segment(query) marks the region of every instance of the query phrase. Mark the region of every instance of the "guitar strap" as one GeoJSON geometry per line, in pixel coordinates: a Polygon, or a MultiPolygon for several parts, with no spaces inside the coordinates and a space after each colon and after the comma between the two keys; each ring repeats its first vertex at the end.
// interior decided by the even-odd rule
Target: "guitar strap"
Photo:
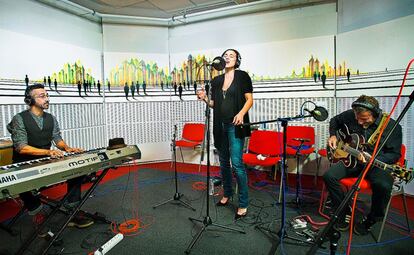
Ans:
{"type": "Polygon", "coordinates": [[[383,113],[381,119],[381,120],[377,128],[373,133],[368,140],[368,144],[372,146],[374,146],[378,139],[380,132],[381,129],[385,123],[386,119],[387,119],[389,114],[387,113],[383,113]]]}

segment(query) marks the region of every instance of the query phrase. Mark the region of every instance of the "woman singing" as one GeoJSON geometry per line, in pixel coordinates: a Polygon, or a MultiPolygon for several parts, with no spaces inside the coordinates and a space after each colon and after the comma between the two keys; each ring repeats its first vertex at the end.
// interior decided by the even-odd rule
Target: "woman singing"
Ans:
{"type": "Polygon", "coordinates": [[[209,100],[205,91],[197,91],[198,98],[209,104],[214,110],[214,120],[213,127],[214,143],[219,152],[220,168],[223,180],[224,195],[221,200],[217,203],[217,206],[226,206],[233,194],[232,183],[232,168],[234,169],[239,191],[239,206],[235,215],[235,219],[237,220],[247,215],[248,199],[248,195],[247,174],[242,159],[244,140],[245,136],[250,136],[250,128],[241,125],[249,122],[248,110],[253,106],[253,93],[252,81],[247,73],[238,69],[241,62],[241,58],[239,52],[233,49],[228,49],[222,55],[226,63],[225,69],[225,73],[216,77],[212,80],[211,99],[209,100]]]}

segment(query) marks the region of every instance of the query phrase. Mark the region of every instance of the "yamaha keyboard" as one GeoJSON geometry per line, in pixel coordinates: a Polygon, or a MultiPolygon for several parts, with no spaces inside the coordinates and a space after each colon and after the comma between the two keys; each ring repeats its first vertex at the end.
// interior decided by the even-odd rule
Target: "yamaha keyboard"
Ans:
{"type": "Polygon", "coordinates": [[[111,168],[130,161],[141,158],[141,153],[139,149],[136,145],[126,146],[126,147],[108,150],[106,149],[98,149],[76,154],[68,154],[61,158],[43,158],[9,165],[0,167],[0,199],[13,197],[23,192],[29,191],[45,187],[71,179],[80,176],[89,174],[105,168],[111,168]]]}

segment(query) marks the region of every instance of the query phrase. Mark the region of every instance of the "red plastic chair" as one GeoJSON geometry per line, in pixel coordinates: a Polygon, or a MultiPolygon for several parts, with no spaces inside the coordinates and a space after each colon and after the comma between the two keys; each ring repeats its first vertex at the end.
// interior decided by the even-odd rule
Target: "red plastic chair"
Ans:
{"type": "Polygon", "coordinates": [[[175,144],[176,147],[179,147],[183,162],[184,162],[184,160],[182,151],[181,147],[188,148],[194,148],[202,144],[202,143],[204,139],[204,134],[205,124],[201,123],[185,123],[183,128],[182,137],[181,139],[176,141],[175,144]]]}
{"type": "MultiPolygon", "coordinates": [[[[246,165],[250,165],[268,167],[275,167],[280,161],[283,148],[282,143],[282,132],[259,130],[257,130],[252,132],[248,145],[247,152],[243,154],[243,161],[246,165]],[[262,155],[265,159],[259,159],[257,155],[262,155]]],[[[276,167],[275,172],[274,177],[276,177],[276,167]]]]}
{"type": "MultiPolygon", "coordinates": [[[[391,193],[391,197],[386,207],[384,218],[381,224],[378,236],[375,238],[376,242],[380,242],[385,224],[388,214],[392,198],[398,195],[403,195],[403,203],[407,226],[408,232],[410,232],[410,227],[408,213],[408,209],[404,190],[404,186],[401,185],[400,190],[395,190],[393,189],[391,193]]],[[[347,178],[344,178],[339,181],[344,186],[347,191],[349,191],[357,180],[357,177],[351,177],[347,178]]],[[[372,190],[369,182],[365,179],[361,182],[360,189],[359,193],[364,193],[371,194],[372,190]]],[[[405,166],[406,146],[402,143],[401,150],[401,156],[396,164],[403,167],[405,166]]],[[[326,198],[325,194],[320,197],[324,197],[325,200],[326,198]]],[[[322,192],[324,193],[325,185],[322,192]]]]}
{"type": "Polygon", "coordinates": [[[309,155],[315,151],[314,145],[315,143],[315,131],[313,127],[307,126],[287,126],[287,148],[286,153],[289,155],[296,155],[299,148],[299,154],[304,155],[309,155]],[[301,148],[298,147],[302,144],[301,148]]]}
{"type": "Polygon", "coordinates": [[[304,155],[306,159],[310,154],[315,152],[314,143],[315,145],[315,131],[313,127],[307,126],[287,126],[287,141],[286,154],[292,156],[296,157],[296,201],[299,205],[300,202],[299,197],[299,191],[301,188],[300,176],[301,172],[299,168],[300,158],[304,155]]]}

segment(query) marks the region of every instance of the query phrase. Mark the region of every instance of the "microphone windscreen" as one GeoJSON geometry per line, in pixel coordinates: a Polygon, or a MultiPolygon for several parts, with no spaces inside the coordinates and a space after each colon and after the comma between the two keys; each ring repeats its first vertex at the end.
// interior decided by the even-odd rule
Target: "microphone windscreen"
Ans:
{"type": "Polygon", "coordinates": [[[325,121],[328,117],[329,114],[328,113],[327,109],[324,109],[326,108],[320,106],[316,106],[314,110],[312,111],[314,112],[313,116],[315,120],[320,121],[325,121]]]}
{"type": "Polygon", "coordinates": [[[218,56],[214,58],[213,61],[212,65],[214,69],[217,69],[215,70],[220,71],[224,69],[226,65],[225,59],[220,56],[218,56]]]}

